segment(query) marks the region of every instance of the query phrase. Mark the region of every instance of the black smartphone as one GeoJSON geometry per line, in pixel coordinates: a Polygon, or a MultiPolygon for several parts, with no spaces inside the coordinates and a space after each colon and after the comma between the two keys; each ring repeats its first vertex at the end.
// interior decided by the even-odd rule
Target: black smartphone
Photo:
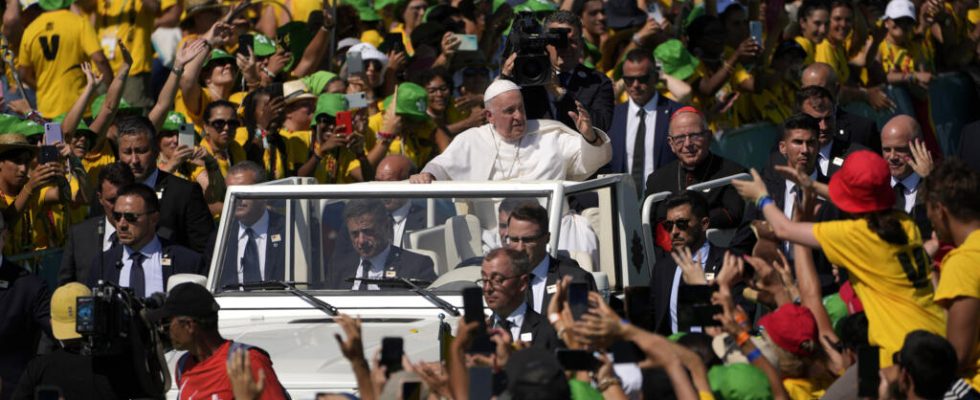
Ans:
{"type": "Polygon", "coordinates": [[[247,57],[249,53],[248,49],[252,48],[254,44],[254,38],[252,34],[241,34],[238,38],[238,47],[235,53],[241,54],[247,57]]]}
{"type": "Polygon", "coordinates": [[[572,282],[569,286],[568,299],[569,305],[574,319],[579,320],[583,314],[587,312],[589,307],[588,300],[588,296],[589,288],[587,283],[581,282],[572,282]]]}
{"type": "Polygon", "coordinates": [[[858,396],[862,398],[876,398],[878,395],[878,390],[880,383],[880,377],[879,372],[880,368],[879,355],[880,352],[878,346],[860,346],[858,349],[858,396]]]}
{"type": "Polygon", "coordinates": [[[468,390],[469,394],[469,399],[474,400],[490,400],[493,394],[493,373],[490,367],[472,367],[468,369],[470,385],[468,390]]]}
{"type": "Polygon", "coordinates": [[[714,316],[723,312],[722,306],[716,305],[711,305],[711,299],[712,293],[717,290],[717,286],[699,285],[685,285],[681,284],[678,289],[677,302],[677,319],[678,329],[682,331],[689,331],[691,327],[698,326],[717,326],[721,323],[713,318],[714,316]]]}
{"type": "Polygon", "coordinates": [[[419,400],[421,391],[421,382],[416,381],[414,382],[404,382],[402,385],[402,397],[400,397],[404,400],[419,400]]]}
{"type": "Polygon", "coordinates": [[[681,284],[678,289],[677,304],[710,304],[711,302],[712,293],[717,290],[717,286],[701,285],[688,285],[681,284]]]}
{"type": "Polygon", "coordinates": [[[281,83],[274,83],[271,87],[271,98],[275,98],[284,97],[284,93],[283,84],[281,83]]]}
{"type": "Polygon", "coordinates": [[[483,306],[483,295],[482,288],[476,287],[469,287],[463,289],[462,293],[464,306],[464,319],[467,323],[476,321],[480,324],[474,335],[473,341],[468,351],[470,353],[492,354],[493,350],[493,346],[487,333],[486,318],[483,306]]]}
{"type": "Polygon", "coordinates": [[[403,339],[400,337],[384,337],[382,340],[382,346],[380,364],[386,367],[386,376],[389,376],[394,373],[402,370],[403,344],[403,339]]]}
{"type": "Polygon", "coordinates": [[[62,396],[61,388],[46,385],[42,385],[35,388],[35,395],[34,399],[39,400],[60,400],[62,396]]]}
{"type": "Polygon", "coordinates": [[[384,35],[381,51],[386,53],[393,50],[397,52],[404,52],[406,51],[403,40],[403,34],[399,32],[394,33],[388,33],[384,35]]]}
{"type": "Polygon", "coordinates": [[[574,371],[592,371],[597,369],[601,364],[599,360],[594,356],[592,352],[584,350],[556,349],[556,355],[559,362],[565,370],[574,371]]]}
{"type": "Polygon", "coordinates": [[[653,311],[652,304],[650,300],[650,286],[629,286],[625,288],[625,306],[624,304],[626,318],[634,325],[649,331],[653,331],[655,327],[653,325],[653,311]]]}
{"type": "Polygon", "coordinates": [[[51,162],[55,162],[59,161],[60,155],[59,151],[55,146],[49,145],[44,145],[40,147],[37,159],[39,164],[45,164],[51,162]]]}

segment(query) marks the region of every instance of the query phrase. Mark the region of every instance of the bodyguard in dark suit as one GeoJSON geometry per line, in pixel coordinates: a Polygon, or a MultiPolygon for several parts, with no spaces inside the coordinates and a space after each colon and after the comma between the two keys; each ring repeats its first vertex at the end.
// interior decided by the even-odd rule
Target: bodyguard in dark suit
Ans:
{"type": "MultiPolygon", "coordinates": [[[[398,246],[403,246],[408,243],[408,233],[427,228],[427,210],[424,201],[416,202],[403,198],[388,198],[383,200],[386,209],[393,219],[394,238],[392,242],[398,246]]],[[[393,154],[385,157],[378,165],[375,176],[376,181],[394,182],[408,180],[410,176],[416,172],[416,168],[408,157],[400,154],[393,154]]],[[[436,223],[441,224],[452,215],[445,215],[437,210],[436,223]]],[[[348,247],[350,243],[345,240],[337,241],[348,246],[340,246],[341,250],[348,247]]]]}
{"type": "Polygon", "coordinates": [[[157,168],[158,149],[153,126],[144,116],[125,116],[117,120],[119,156],[121,162],[129,165],[136,180],[152,188],[160,202],[159,231],[160,236],[199,252],[204,250],[210,234],[214,228],[213,220],[200,186],[195,183],[176,177],[157,168]]]}
{"type": "Polygon", "coordinates": [[[916,223],[924,241],[932,236],[932,225],[926,214],[926,208],[924,196],[919,196],[924,181],[920,173],[927,174],[932,170],[931,157],[926,157],[928,151],[922,139],[921,127],[915,119],[906,115],[897,115],[888,121],[883,128],[881,133],[882,155],[888,163],[892,188],[895,193],[895,208],[909,214],[916,223]],[[913,151],[914,145],[917,151],[913,151]]]}
{"type": "Polygon", "coordinates": [[[838,78],[832,67],[824,63],[813,63],[803,70],[800,87],[816,86],[823,87],[833,98],[836,126],[832,133],[834,138],[849,143],[854,143],[876,151],[880,151],[881,145],[877,127],[874,121],[858,115],[850,113],[837,105],[841,102],[836,100],[840,92],[841,88],[838,78]]]}
{"type": "MultiPolygon", "coordinates": [[[[647,179],[645,196],[659,192],[668,191],[672,193],[680,193],[691,185],[726,177],[745,172],[745,168],[734,162],[713,154],[709,150],[713,136],[709,130],[702,114],[693,107],[683,107],[674,113],[670,120],[670,130],[667,140],[673,153],[678,159],[654,171],[647,179]]],[[[710,223],[713,228],[725,229],[737,227],[741,221],[745,203],[732,186],[726,185],[721,187],[711,189],[703,194],[708,202],[710,223]]],[[[662,203],[657,205],[655,217],[657,221],[664,219],[666,211],[662,203]]]]}
{"type": "Polygon", "coordinates": [[[819,129],[818,139],[819,145],[817,153],[817,181],[828,184],[831,176],[842,167],[844,160],[851,152],[862,149],[867,149],[863,145],[842,139],[837,133],[836,109],[831,92],[820,86],[808,86],[801,89],[798,99],[799,111],[817,120],[819,129]]]}
{"type": "Polygon", "coordinates": [[[89,273],[88,284],[94,287],[100,279],[132,289],[136,296],[147,297],[156,292],[165,292],[167,281],[171,275],[182,273],[202,274],[204,269],[203,261],[199,253],[161,238],[157,235],[156,230],[159,219],[159,202],[151,189],[142,184],[135,183],[121,189],[114,207],[113,216],[117,221],[116,231],[119,243],[94,259],[89,273]]]}
{"type": "Polygon", "coordinates": [[[88,273],[91,262],[99,253],[107,250],[117,242],[115,232],[115,221],[112,216],[113,206],[120,189],[134,182],[134,176],[127,165],[120,163],[114,163],[101,168],[95,194],[103,214],[86,220],[71,227],[65,243],[63,256],[58,278],[61,285],[70,282],[88,282],[88,273]]]}
{"type": "Polygon", "coordinates": [[[494,312],[490,318],[490,326],[508,331],[514,341],[530,342],[532,346],[552,350],[560,346],[557,335],[550,323],[538,313],[531,309],[525,300],[529,285],[530,261],[526,253],[513,249],[499,248],[493,250],[484,257],[481,268],[481,278],[478,282],[483,288],[484,298],[488,306],[494,312]]]}
{"type": "Polygon", "coordinates": [[[327,288],[332,289],[372,290],[389,289],[403,289],[404,285],[396,284],[390,285],[369,283],[358,280],[347,281],[351,278],[376,279],[388,279],[409,278],[430,283],[436,279],[433,261],[428,257],[407,251],[391,244],[393,233],[393,222],[381,200],[369,199],[348,201],[343,216],[355,253],[342,252],[336,255],[327,266],[327,288]]]}
{"type": "Polygon", "coordinates": [[[636,49],[627,53],[623,68],[623,77],[629,98],[629,102],[616,106],[611,127],[608,133],[613,150],[613,156],[608,168],[603,172],[614,173],[629,173],[632,177],[639,193],[645,193],[644,186],[647,176],[676,159],[668,144],[669,119],[681,105],[659,95],[656,89],[659,73],[651,53],[642,49],[636,49]]]}

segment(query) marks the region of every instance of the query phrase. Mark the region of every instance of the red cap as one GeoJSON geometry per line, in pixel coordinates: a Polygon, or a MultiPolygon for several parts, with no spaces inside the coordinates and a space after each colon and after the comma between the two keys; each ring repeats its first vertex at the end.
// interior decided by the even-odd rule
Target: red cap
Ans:
{"type": "Polygon", "coordinates": [[[847,157],[842,167],[831,179],[829,185],[829,193],[833,204],[843,211],[853,214],[866,213],[890,209],[894,203],[894,192],[891,187],[890,182],[891,177],[887,163],[879,154],[866,150],[861,150],[853,153],[847,157]]]}
{"type": "Polygon", "coordinates": [[[849,316],[864,311],[862,303],[854,291],[850,282],[849,281],[841,285],[838,293],[841,299],[846,304],[849,316]]]}
{"type": "Polygon", "coordinates": [[[692,106],[684,106],[674,111],[670,118],[671,122],[677,115],[684,113],[694,113],[703,118],[703,114],[696,108],[692,106]]]}
{"type": "Polygon", "coordinates": [[[792,303],[788,303],[761,318],[759,323],[772,340],[781,348],[793,354],[800,356],[810,356],[817,343],[817,327],[815,318],[810,310],[802,306],[792,303]],[[803,346],[807,341],[811,341],[811,346],[803,346]]]}

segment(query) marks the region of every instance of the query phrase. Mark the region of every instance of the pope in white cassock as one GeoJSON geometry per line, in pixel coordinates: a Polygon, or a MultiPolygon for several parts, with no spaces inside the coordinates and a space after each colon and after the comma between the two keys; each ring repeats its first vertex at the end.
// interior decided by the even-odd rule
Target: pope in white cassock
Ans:
{"type": "Polygon", "coordinates": [[[498,79],[489,86],[484,95],[485,111],[488,124],[466,130],[453,139],[444,152],[426,164],[422,171],[409,179],[413,183],[428,183],[434,180],[482,181],[489,180],[585,180],[612,159],[612,151],[608,136],[603,132],[592,127],[588,112],[578,103],[578,113],[569,112],[570,117],[576,121],[577,132],[557,121],[549,120],[527,120],[523,100],[519,86],[510,81],[498,79]]]}

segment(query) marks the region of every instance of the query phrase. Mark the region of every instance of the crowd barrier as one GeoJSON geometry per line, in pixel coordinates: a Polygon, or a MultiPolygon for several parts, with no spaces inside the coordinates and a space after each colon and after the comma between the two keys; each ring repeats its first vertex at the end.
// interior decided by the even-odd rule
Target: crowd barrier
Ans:
{"type": "Polygon", "coordinates": [[[19,265],[45,280],[51,292],[57,287],[58,279],[58,274],[64,253],[63,248],[53,248],[26,253],[22,253],[10,256],[5,256],[6,259],[19,265]]]}

